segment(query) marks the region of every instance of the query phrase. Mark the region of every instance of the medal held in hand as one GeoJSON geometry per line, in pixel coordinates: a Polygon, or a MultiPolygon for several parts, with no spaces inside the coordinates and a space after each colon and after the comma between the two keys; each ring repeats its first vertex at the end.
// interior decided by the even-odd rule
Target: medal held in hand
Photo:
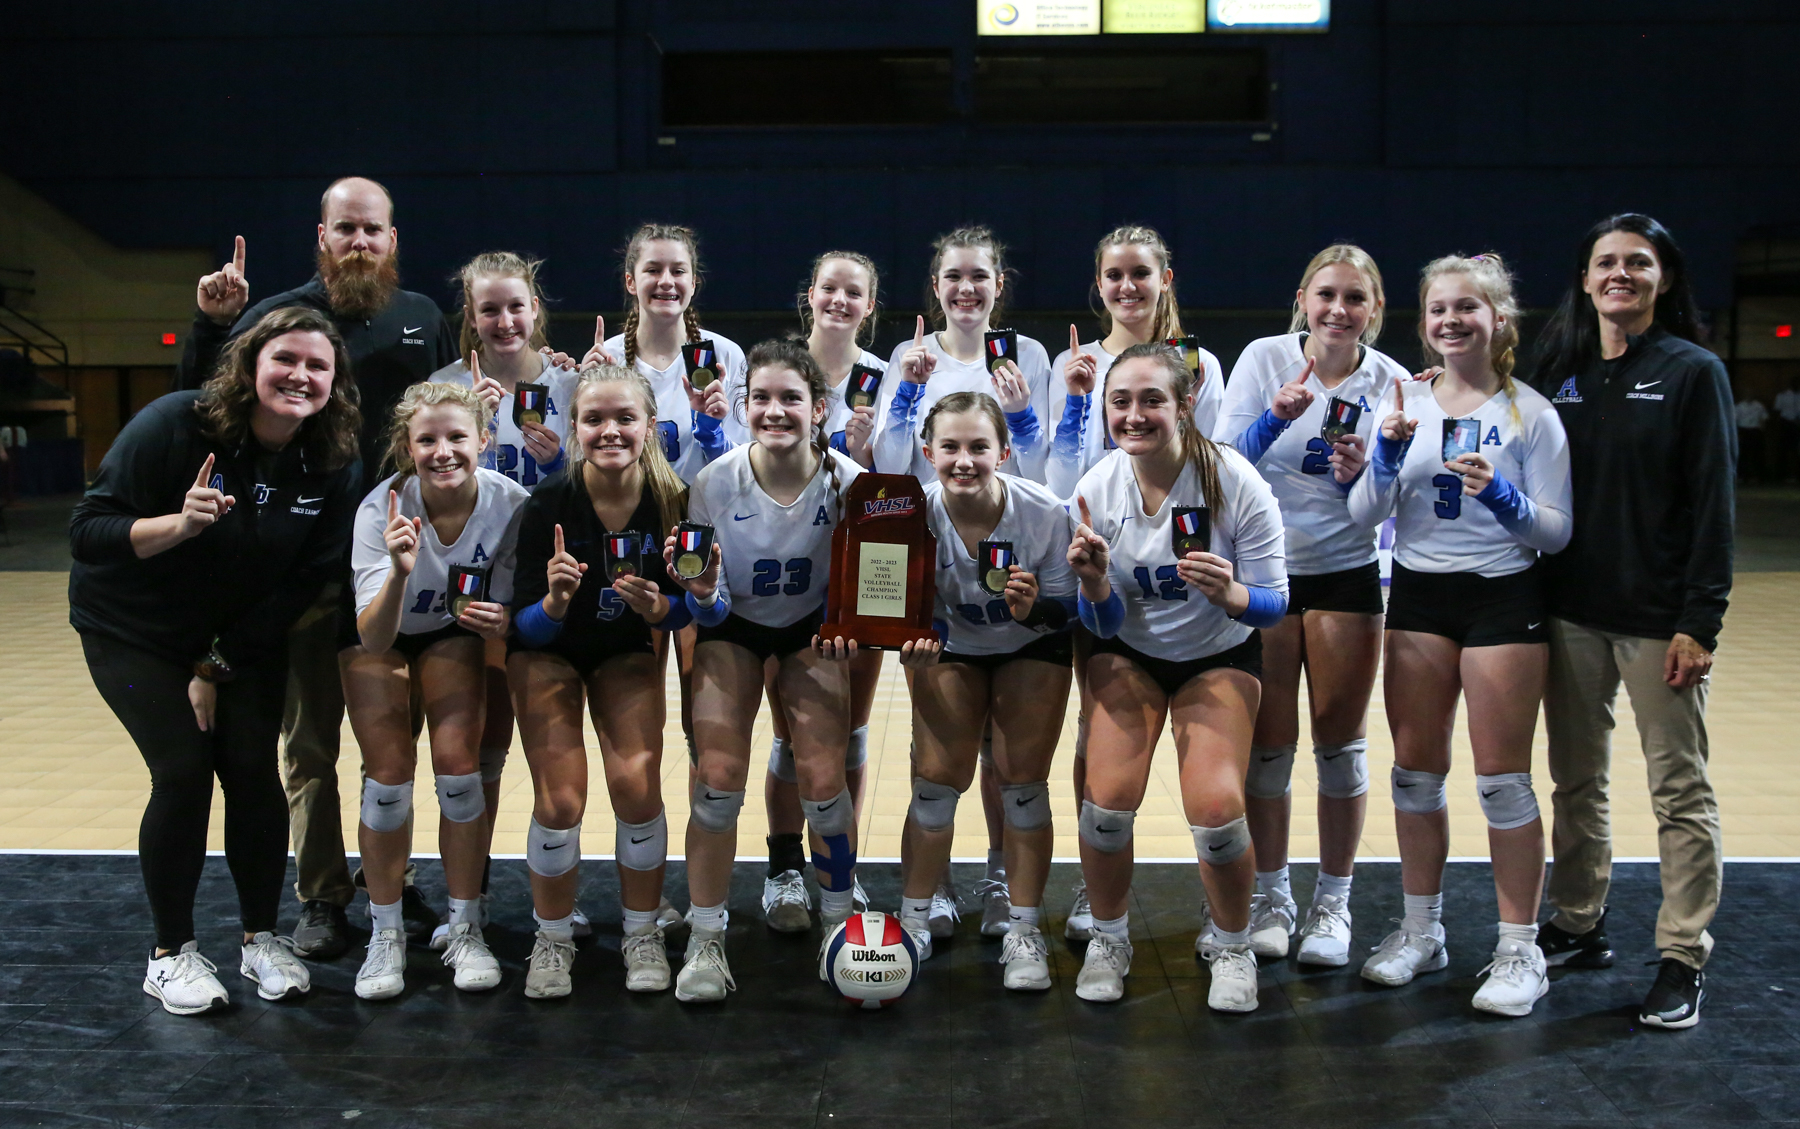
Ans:
{"type": "Polygon", "coordinates": [[[460,619],[471,603],[486,601],[489,573],[486,568],[469,568],[461,566],[451,566],[448,571],[450,602],[449,609],[453,618],[460,619]]]}
{"type": "Polygon", "coordinates": [[[982,569],[981,585],[984,591],[996,596],[1003,595],[1010,576],[1010,566],[1016,563],[1013,542],[985,540],[978,543],[978,556],[982,569]]]}
{"type": "Polygon", "coordinates": [[[711,525],[683,522],[678,527],[676,536],[675,573],[680,579],[693,580],[702,575],[709,564],[715,529],[711,525]]]}
{"type": "Polygon", "coordinates": [[[1167,338],[1164,343],[1180,352],[1191,373],[1198,373],[1200,366],[1200,360],[1197,335],[1186,335],[1167,338]]]}
{"type": "Polygon", "coordinates": [[[874,406],[883,372],[869,366],[858,363],[852,366],[846,385],[846,404],[851,409],[874,406]]]}
{"type": "Polygon", "coordinates": [[[617,534],[608,533],[604,540],[606,571],[609,581],[628,576],[642,575],[642,547],[644,536],[641,532],[628,530],[617,534]]]}
{"type": "Polygon", "coordinates": [[[705,389],[718,378],[718,374],[714,366],[717,362],[717,351],[715,343],[710,339],[682,345],[682,354],[686,372],[692,386],[697,389],[705,389]]]}
{"type": "Polygon", "coordinates": [[[1323,439],[1328,443],[1334,444],[1355,433],[1362,413],[1362,408],[1358,403],[1333,396],[1328,402],[1325,421],[1321,434],[1323,439]]]}
{"type": "Polygon", "coordinates": [[[1448,463],[1466,455],[1477,454],[1480,443],[1480,420],[1472,418],[1458,419],[1444,419],[1443,424],[1443,461],[1448,463]]]}
{"type": "Polygon", "coordinates": [[[1189,552],[1210,552],[1210,513],[1205,507],[1175,506],[1172,512],[1172,545],[1177,560],[1184,559],[1189,552]]]}
{"type": "Polygon", "coordinates": [[[986,331],[984,335],[987,367],[991,373],[998,370],[1006,361],[1013,361],[1016,365],[1018,357],[1018,333],[1012,329],[986,331]]]}
{"type": "Polygon", "coordinates": [[[513,403],[513,422],[516,427],[521,427],[526,423],[542,425],[550,391],[549,385],[540,384],[520,384],[515,387],[513,403]]]}

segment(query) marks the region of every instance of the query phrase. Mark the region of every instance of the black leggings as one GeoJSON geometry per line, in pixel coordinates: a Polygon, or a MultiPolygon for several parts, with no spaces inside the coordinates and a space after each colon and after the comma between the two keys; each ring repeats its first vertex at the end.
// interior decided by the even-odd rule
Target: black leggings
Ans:
{"type": "Polygon", "coordinates": [[[157,947],[173,951],[194,938],[194,902],[205,859],[214,774],[225,794],[225,855],[237,889],[244,932],[275,931],[285,874],[288,830],[287,805],[278,770],[278,739],[285,697],[286,659],[283,653],[239,671],[235,680],[218,686],[214,729],[201,732],[186,693],[192,670],[114,639],[83,633],[83,650],[94,684],[137,745],[150,770],[153,789],[140,826],[140,862],[154,919],[157,947]]]}

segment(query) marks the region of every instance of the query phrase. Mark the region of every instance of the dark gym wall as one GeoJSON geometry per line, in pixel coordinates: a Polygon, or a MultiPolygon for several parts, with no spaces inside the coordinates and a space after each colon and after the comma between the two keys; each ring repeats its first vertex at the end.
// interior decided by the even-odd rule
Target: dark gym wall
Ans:
{"type": "MultiPolygon", "coordinates": [[[[968,123],[921,129],[685,133],[658,143],[658,52],[713,49],[948,48],[965,77],[978,50],[972,0],[895,0],[828,5],[817,0],[542,0],[504,4],[95,0],[78,4],[20,6],[6,16],[0,58],[12,93],[0,167],[122,247],[206,245],[224,257],[234,233],[246,235],[255,294],[299,283],[309,272],[318,194],[333,175],[376,175],[396,192],[406,282],[451,304],[445,276],[475,250],[508,246],[548,256],[547,283],[561,310],[617,309],[616,251],[630,227],[647,217],[689,222],[701,231],[708,278],[703,309],[770,310],[788,306],[812,253],[836,245],[866,250],[887,270],[887,300],[902,308],[919,303],[930,237],[964,220],[990,222],[1012,247],[1016,308],[1084,307],[1094,239],[1118,221],[1151,222],[1172,240],[1184,306],[1223,309],[1283,308],[1310,253],[1339,237],[1363,242],[1387,269],[1395,307],[1410,306],[1416,268],[1444,251],[1498,249],[1516,264],[1530,305],[1554,303],[1571,245],[1594,218],[1627,207],[1659,214],[1688,245],[1703,306],[1729,302],[1734,242],[1751,226],[1790,219],[1799,149],[1792,142],[1800,18],[1791,0],[1493,0],[1474,6],[1431,0],[1336,0],[1329,35],[1229,37],[1269,49],[1273,127],[991,129],[968,123]]],[[[794,99],[853,99],[856,89],[800,89],[794,99]]],[[[1081,50],[1081,43],[1040,41],[1046,52],[1081,50]]]]}

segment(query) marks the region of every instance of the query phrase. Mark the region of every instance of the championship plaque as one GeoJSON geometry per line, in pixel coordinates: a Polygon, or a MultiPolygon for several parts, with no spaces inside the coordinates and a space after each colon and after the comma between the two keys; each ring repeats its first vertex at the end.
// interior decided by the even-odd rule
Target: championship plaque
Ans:
{"type": "Polygon", "coordinates": [[[843,491],[843,517],[833,535],[831,571],[826,621],[818,633],[822,639],[843,638],[856,641],[859,648],[897,650],[907,641],[931,641],[939,637],[931,625],[935,598],[936,540],[928,525],[923,486],[913,476],[863,473],[843,491]]]}
{"type": "Polygon", "coordinates": [[[695,580],[704,573],[709,564],[715,531],[713,526],[682,521],[677,528],[674,563],[676,576],[685,580],[695,580]]]}
{"type": "Polygon", "coordinates": [[[986,365],[991,373],[999,370],[1006,361],[1018,362],[1018,333],[1012,329],[986,331],[984,335],[986,355],[986,365]]]}
{"type": "Polygon", "coordinates": [[[628,530],[620,533],[608,533],[604,539],[606,576],[609,582],[628,576],[642,575],[642,547],[645,535],[636,531],[628,530]]]}
{"type": "Polygon", "coordinates": [[[526,423],[542,425],[550,391],[549,385],[540,384],[520,384],[515,387],[513,405],[513,420],[515,427],[522,427],[526,423]]]}
{"type": "Polygon", "coordinates": [[[1444,419],[1443,424],[1443,462],[1448,463],[1467,455],[1473,455],[1478,452],[1480,441],[1480,420],[1471,418],[1458,419],[1444,419]]]}
{"type": "Polygon", "coordinates": [[[710,339],[683,344],[682,355],[687,376],[695,389],[705,389],[718,378],[718,373],[714,366],[717,362],[717,351],[715,343],[710,339]]]}
{"type": "Polygon", "coordinates": [[[1334,396],[1329,399],[1326,410],[1326,417],[1321,434],[1323,439],[1328,443],[1334,444],[1343,440],[1355,433],[1362,413],[1362,407],[1357,403],[1334,396]]]}
{"type": "Polygon", "coordinates": [[[858,363],[853,365],[847,380],[845,400],[848,407],[853,410],[859,407],[874,407],[879,387],[883,374],[880,370],[858,363]]]}
{"type": "Polygon", "coordinates": [[[1200,368],[1200,359],[1197,335],[1186,335],[1167,338],[1164,343],[1180,352],[1191,373],[1198,373],[1200,368]]]}
{"type": "Polygon", "coordinates": [[[1172,546],[1177,560],[1182,560],[1191,552],[1210,553],[1210,512],[1205,507],[1175,506],[1172,512],[1172,546]]]}
{"type": "Polygon", "coordinates": [[[981,585],[983,590],[994,596],[1002,596],[1010,577],[1010,568],[1016,561],[1013,543],[1009,541],[984,540],[979,542],[977,557],[981,570],[981,585]]]}
{"type": "Polygon", "coordinates": [[[484,568],[471,568],[460,566],[450,566],[448,573],[448,584],[450,596],[449,609],[453,618],[460,619],[471,603],[486,601],[489,572],[484,568]]]}

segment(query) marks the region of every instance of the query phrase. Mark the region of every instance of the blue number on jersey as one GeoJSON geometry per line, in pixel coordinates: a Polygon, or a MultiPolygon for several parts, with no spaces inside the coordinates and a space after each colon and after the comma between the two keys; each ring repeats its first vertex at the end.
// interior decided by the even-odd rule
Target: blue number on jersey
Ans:
{"type": "Polygon", "coordinates": [[[596,613],[596,619],[609,621],[617,619],[626,610],[627,606],[623,600],[611,586],[601,590],[596,613]]]}
{"type": "Polygon", "coordinates": [[[762,559],[754,562],[751,589],[751,595],[762,597],[785,595],[791,596],[803,594],[809,590],[812,568],[812,559],[803,557],[790,560],[784,563],[774,559],[762,559]],[[789,579],[785,585],[780,584],[784,569],[789,579]]]}
{"type": "Polygon", "coordinates": [[[679,426],[675,421],[659,421],[657,427],[662,440],[665,458],[671,463],[675,463],[679,459],[680,451],[679,426]]]}
{"type": "Polygon", "coordinates": [[[1434,504],[1434,512],[1439,519],[1458,519],[1462,507],[1463,491],[1463,481],[1460,475],[1445,473],[1434,476],[1430,483],[1439,490],[1439,498],[1434,504]]]}
{"type": "Polygon", "coordinates": [[[510,444],[501,444],[496,447],[496,469],[499,473],[523,486],[530,487],[536,485],[540,478],[538,464],[528,450],[523,450],[510,444]]]}
{"type": "Polygon", "coordinates": [[[957,606],[957,612],[970,623],[977,626],[1006,623],[1012,620],[1010,609],[1004,599],[990,600],[986,605],[974,604],[962,604],[957,606]]]}
{"type": "Polygon", "coordinates": [[[422,590],[419,594],[414,606],[410,611],[414,614],[429,614],[432,610],[432,602],[435,595],[435,590],[422,590]]]}
{"type": "Polygon", "coordinates": [[[1307,453],[1303,460],[1301,469],[1303,473],[1311,475],[1322,475],[1330,471],[1329,458],[1333,449],[1322,437],[1315,436],[1307,441],[1306,448],[1307,453]]]}
{"type": "Polygon", "coordinates": [[[1190,597],[1184,581],[1179,578],[1176,564],[1166,564],[1155,569],[1155,580],[1161,583],[1153,585],[1150,571],[1147,566],[1137,566],[1133,571],[1133,576],[1139,585],[1144,599],[1149,600],[1160,599],[1168,601],[1185,601],[1190,597]]]}

